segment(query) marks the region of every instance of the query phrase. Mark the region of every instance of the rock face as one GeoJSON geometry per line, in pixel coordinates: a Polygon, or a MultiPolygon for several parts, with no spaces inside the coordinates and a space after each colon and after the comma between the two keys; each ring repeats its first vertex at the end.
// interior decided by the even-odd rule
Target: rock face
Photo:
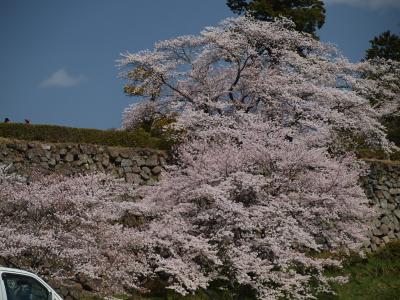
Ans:
{"type": "Polygon", "coordinates": [[[80,144],[58,144],[20,141],[14,140],[0,140],[0,163],[10,165],[10,171],[18,173],[22,175],[29,176],[33,170],[46,174],[56,172],[68,175],[96,171],[110,173],[116,176],[125,178],[128,182],[141,185],[146,184],[154,184],[159,178],[166,160],[166,154],[162,151],[146,149],[140,149],[80,144]]]}
{"type": "Polygon", "coordinates": [[[386,244],[391,241],[400,239],[400,162],[370,161],[370,172],[362,181],[365,192],[369,200],[370,205],[376,208],[378,212],[376,219],[372,220],[369,232],[369,239],[364,245],[368,253],[377,250],[386,244]]]}

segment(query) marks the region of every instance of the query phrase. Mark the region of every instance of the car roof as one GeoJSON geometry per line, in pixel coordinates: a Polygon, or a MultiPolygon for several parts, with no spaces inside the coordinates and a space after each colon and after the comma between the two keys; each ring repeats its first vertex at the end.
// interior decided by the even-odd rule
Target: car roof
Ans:
{"type": "Polygon", "coordinates": [[[0,267],[0,272],[19,273],[18,274],[33,276],[36,277],[38,276],[30,272],[19,269],[13,268],[0,267]]]}

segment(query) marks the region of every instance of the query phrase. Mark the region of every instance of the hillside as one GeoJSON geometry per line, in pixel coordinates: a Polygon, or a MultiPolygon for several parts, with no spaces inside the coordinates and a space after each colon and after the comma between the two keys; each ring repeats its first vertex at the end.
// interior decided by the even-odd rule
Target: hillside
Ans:
{"type": "Polygon", "coordinates": [[[165,150],[169,148],[170,144],[162,135],[147,131],[141,128],[132,131],[106,130],[67,127],[52,125],[29,125],[17,123],[0,123],[0,137],[32,141],[39,141],[57,143],[74,143],[95,144],[109,146],[134,147],[151,148],[161,150],[165,150]]]}

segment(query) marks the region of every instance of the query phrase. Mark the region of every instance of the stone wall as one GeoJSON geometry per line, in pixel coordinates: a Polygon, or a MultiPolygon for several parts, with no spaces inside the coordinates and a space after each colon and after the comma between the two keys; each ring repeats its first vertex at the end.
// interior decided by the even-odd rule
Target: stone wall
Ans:
{"type": "Polygon", "coordinates": [[[370,201],[370,204],[376,208],[378,212],[378,216],[372,222],[369,234],[369,240],[366,241],[365,246],[368,252],[373,252],[391,241],[400,239],[400,162],[386,161],[374,161],[372,160],[368,162],[370,166],[370,174],[363,179],[363,184],[366,194],[370,201]]]}
{"type": "Polygon", "coordinates": [[[161,173],[166,161],[166,154],[162,151],[143,149],[116,147],[110,147],[97,145],[77,144],[63,144],[32,142],[4,139],[0,139],[0,163],[10,165],[9,171],[18,173],[22,175],[29,176],[33,170],[48,174],[55,172],[69,175],[94,171],[104,172],[113,174],[120,178],[124,177],[128,182],[136,184],[153,184],[158,178],[161,173]]]}
{"type": "MultiPolygon", "coordinates": [[[[167,158],[165,152],[148,149],[140,149],[81,144],[64,144],[33,142],[4,139],[0,138],[0,163],[12,165],[9,171],[18,173],[27,176],[34,170],[49,174],[55,172],[66,174],[72,174],[96,171],[110,173],[124,178],[129,182],[135,184],[152,184],[159,179],[167,158]]],[[[367,196],[370,200],[370,204],[378,209],[379,215],[372,223],[368,239],[365,244],[367,251],[374,251],[392,240],[400,239],[400,162],[369,160],[371,171],[362,181],[367,196]]]]}

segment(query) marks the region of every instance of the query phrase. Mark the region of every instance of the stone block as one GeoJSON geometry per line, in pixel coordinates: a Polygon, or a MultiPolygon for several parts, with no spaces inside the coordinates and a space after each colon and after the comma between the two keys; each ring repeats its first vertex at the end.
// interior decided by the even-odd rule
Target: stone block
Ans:
{"type": "Polygon", "coordinates": [[[117,159],[115,158],[119,157],[119,151],[115,149],[109,149],[109,156],[114,159],[117,159]]]}
{"type": "Polygon", "coordinates": [[[392,195],[396,195],[400,194],[400,188],[391,188],[389,191],[390,194],[392,195]]]}
{"type": "Polygon", "coordinates": [[[136,161],[136,165],[139,167],[144,166],[146,164],[146,160],[142,157],[138,156],[134,156],[131,158],[135,163],[136,161]]]}
{"type": "Polygon", "coordinates": [[[133,162],[129,159],[122,159],[121,163],[121,167],[129,167],[133,165],[133,162]]]}
{"type": "Polygon", "coordinates": [[[153,155],[147,159],[145,163],[146,166],[150,167],[154,167],[158,165],[158,157],[157,155],[153,155]]]}
{"type": "Polygon", "coordinates": [[[150,178],[150,176],[143,171],[140,173],[140,176],[145,180],[149,180],[150,178]]]}
{"type": "Polygon", "coordinates": [[[384,225],[383,223],[379,229],[383,235],[387,235],[389,232],[389,227],[388,225],[384,223],[384,225]]]}
{"type": "Polygon", "coordinates": [[[52,146],[48,144],[41,144],[41,148],[44,150],[50,151],[52,148],[52,146]]]}
{"type": "Polygon", "coordinates": [[[154,166],[156,167],[152,168],[151,172],[155,175],[159,175],[160,174],[162,170],[160,166],[154,166]]]}
{"type": "Polygon", "coordinates": [[[151,173],[151,171],[149,167],[146,166],[141,168],[143,172],[144,172],[148,175],[152,174],[151,173]]]}
{"type": "Polygon", "coordinates": [[[65,156],[65,161],[68,162],[73,162],[74,160],[74,155],[71,153],[67,153],[65,156]]]}

